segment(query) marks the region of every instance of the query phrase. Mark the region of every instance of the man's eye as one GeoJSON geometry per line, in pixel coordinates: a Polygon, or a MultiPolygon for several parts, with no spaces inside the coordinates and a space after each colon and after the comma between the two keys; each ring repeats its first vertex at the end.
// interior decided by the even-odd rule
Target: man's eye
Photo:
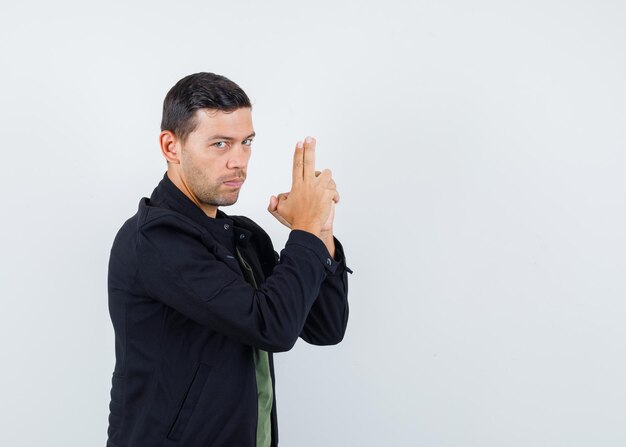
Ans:
{"type": "Polygon", "coordinates": [[[247,146],[251,146],[253,140],[250,138],[251,139],[247,139],[242,142],[242,144],[247,146]]]}
{"type": "Polygon", "coordinates": [[[222,141],[214,143],[214,145],[215,147],[220,149],[225,148],[226,148],[226,142],[222,141]]]}

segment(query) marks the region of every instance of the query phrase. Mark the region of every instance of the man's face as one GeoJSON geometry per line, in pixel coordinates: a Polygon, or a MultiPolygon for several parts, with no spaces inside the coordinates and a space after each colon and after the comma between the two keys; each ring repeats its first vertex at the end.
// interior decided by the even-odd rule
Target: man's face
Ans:
{"type": "Polygon", "coordinates": [[[212,207],[232,205],[236,202],[242,185],[247,175],[247,167],[251,152],[251,145],[254,133],[250,108],[241,108],[231,112],[203,109],[196,111],[196,119],[198,124],[195,130],[189,134],[184,143],[180,143],[181,155],[180,161],[181,177],[189,192],[203,205],[212,207]]]}

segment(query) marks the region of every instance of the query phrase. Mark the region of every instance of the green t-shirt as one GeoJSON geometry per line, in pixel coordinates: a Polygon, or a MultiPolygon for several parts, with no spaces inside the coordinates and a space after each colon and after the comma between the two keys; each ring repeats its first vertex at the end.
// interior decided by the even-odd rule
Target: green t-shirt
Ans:
{"type": "MultiPolygon", "coordinates": [[[[255,348],[254,353],[255,371],[256,377],[258,408],[258,415],[256,445],[258,447],[269,447],[271,442],[271,414],[273,399],[273,392],[269,364],[269,357],[267,352],[255,348]]],[[[238,248],[236,248],[238,260],[244,274],[245,278],[256,290],[257,286],[252,269],[242,256],[238,248]]]]}

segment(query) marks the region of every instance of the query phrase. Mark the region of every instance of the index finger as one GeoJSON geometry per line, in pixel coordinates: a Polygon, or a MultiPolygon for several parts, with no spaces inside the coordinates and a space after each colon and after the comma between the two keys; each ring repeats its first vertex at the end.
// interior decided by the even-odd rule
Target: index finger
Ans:
{"type": "Polygon", "coordinates": [[[311,177],[315,177],[315,150],[316,142],[315,138],[311,137],[306,137],[304,144],[304,163],[303,174],[304,178],[311,177]]]}
{"type": "Polygon", "coordinates": [[[294,154],[293,167],[293,174],[292,183],[294,184],[299,181],[302,181],[303,177],[304,155],[304,148],[303,144],[300,140],[296,146],[294,154]]]}

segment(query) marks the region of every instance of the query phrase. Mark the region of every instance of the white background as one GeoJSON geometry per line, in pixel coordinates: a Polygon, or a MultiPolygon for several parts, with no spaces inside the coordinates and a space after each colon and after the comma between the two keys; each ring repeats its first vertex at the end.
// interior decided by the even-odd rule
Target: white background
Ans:
{"type": "Polygon", "coordinates": [[[293,1],[101,2],[37,1],[0,5],[0,103],[1,181],[0,444],[4,446],[96,446],[105,444],[111,372],[114,365],[113,334],[107,310],[106,275],[109,250],[115,233],[162,177],[166,166],[157,145],[162,99],[177,79],[196,71],[220,72],[241,85],[253,100],[256,139],[247,182],[237,205],[224,211],[250,216],[267,229],[280,249],[288,234],[266,211],[269,195],[288,190],[294,142],[309,134],[318,137],[318,167],[332,167],[342,198],[336,217],[336,233],[343,242],[354,274],[350,279],[351,316],[345,342],[333,348],[309,347],[301,340],[291,352],[277,356],[278,404],[282,446],[626,446],[626,286],[625,282],[626,4],[622,1],[525,1],[299,2],[293,1]]]}

